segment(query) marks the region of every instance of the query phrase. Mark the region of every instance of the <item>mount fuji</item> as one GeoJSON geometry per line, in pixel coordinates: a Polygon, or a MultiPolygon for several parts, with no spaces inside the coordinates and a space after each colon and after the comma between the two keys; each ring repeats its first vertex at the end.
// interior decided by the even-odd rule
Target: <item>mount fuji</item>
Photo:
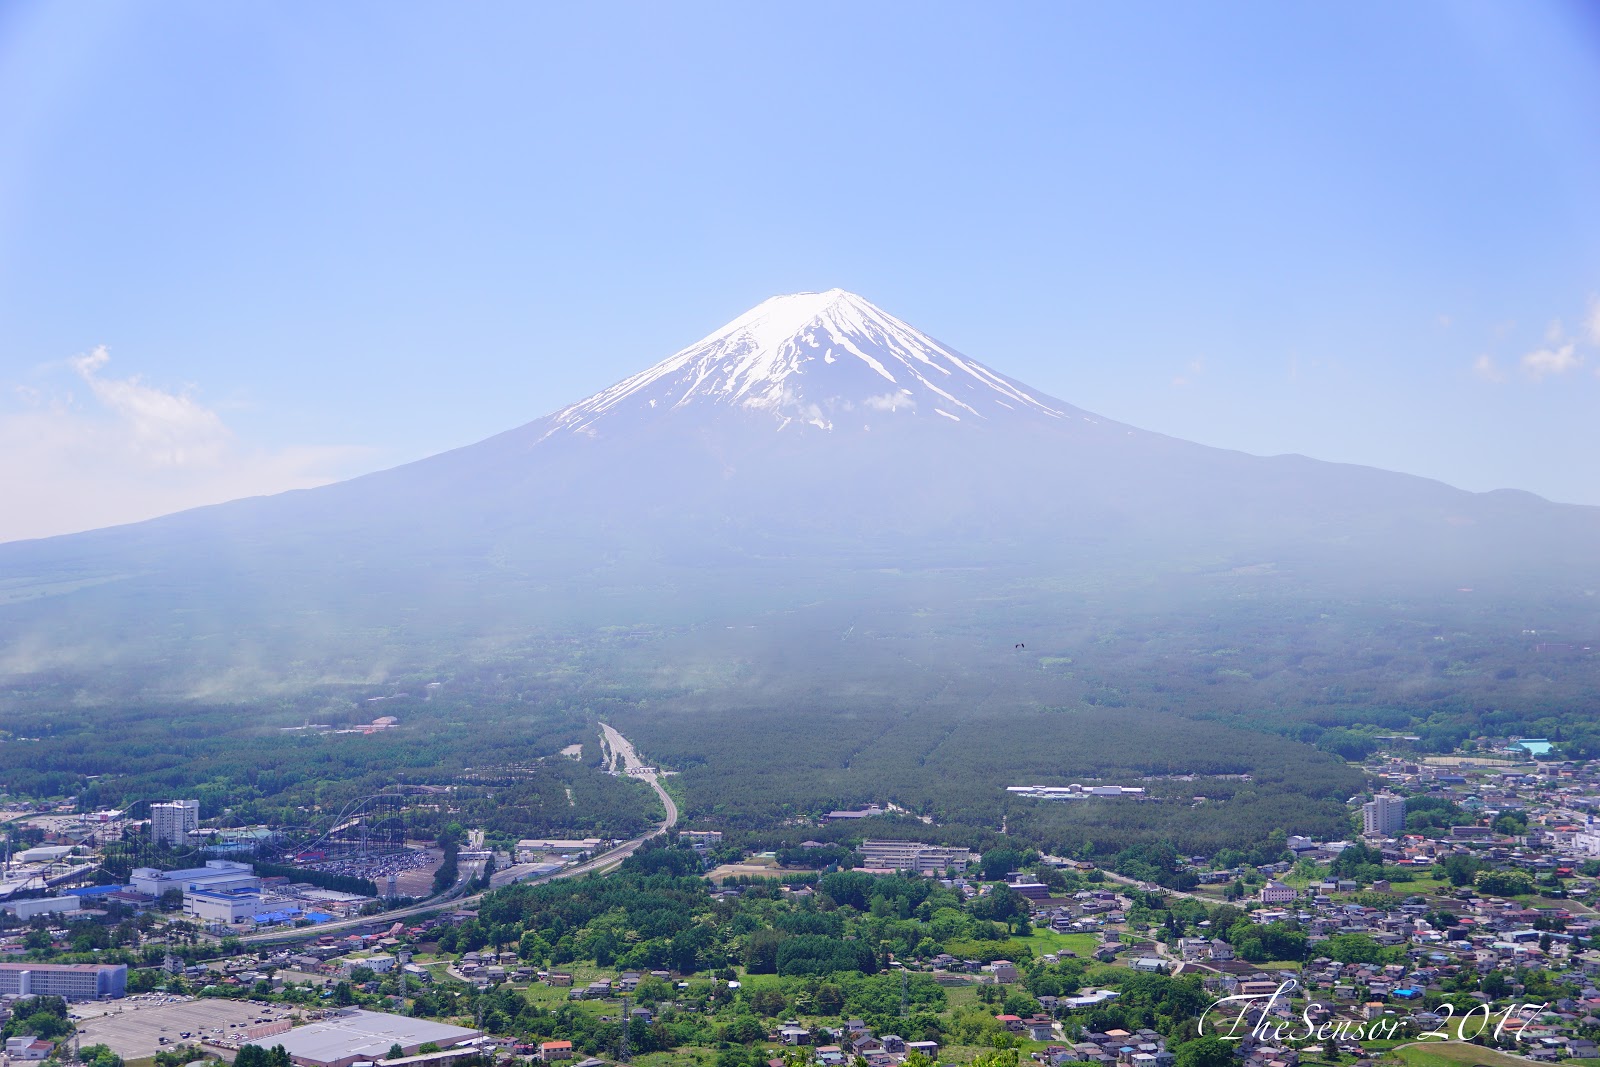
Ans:
{"type": "Polygon", "coordinates": [[[549,433],[600,434],[607,422],[646,418],[655,413],[686,412],[713,418],[720,409],[769,415],[780,428],[869,429],[896,419],[941,417],[954,423],[1066,418],[1066,405],[1043,402],[1022,385],[952,350],[854,294],[837,289],[822,293],[802,293],[769,299],[706,338],[646,370],[553,415],[549,433]]]}
{"type": "Polygon", "coordinates": [[[1600,581],[1600,509],[1557,505],[1517,491],[1473,494],[1422,478],[1292,456],[1260,457],[1198,445],[1102,418],[1038,391],[942,344],[858,296],[837,290],[772,298],[650,368],[545,417],[463,448],[328,487],[240,501],[90,533],[0,545],[0,677],[28,687],[47,677],[74,686],[111,671],[181,692],[202,676],[226,690],[358,677],[602,634],[716,633],[756,625],[783,647],[782,630],[905,633],[935,625],[948,641],[981,643],[1020,628],[1039,635],[1116,626],[1135,617],[1168,628],[1270,602],[1278,616],[1316,620],[1340,611],[1410,605],[1438,624],[1507,628],[1556,618],[1588,626],[1600,581]]]}

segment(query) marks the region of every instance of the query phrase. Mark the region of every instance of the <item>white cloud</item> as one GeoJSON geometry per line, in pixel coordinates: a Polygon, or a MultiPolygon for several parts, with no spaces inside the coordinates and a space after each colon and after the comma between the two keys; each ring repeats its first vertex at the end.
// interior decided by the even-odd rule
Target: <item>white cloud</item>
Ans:
{"type": "Polygon", "coordinates": [[[216,413],[199,402],[191,391],[170,391],[143,383],[136,375],[120,379],[103,375],[110,353],[103,346],[66,362],[87,393],[65,386],[12,385],[10,404],[0,404],[0,498],[8,502],[0,512],[0,541],[45,536],[136,521],[196,506],[323,484],[354,473],[356,465],[372,458],[370,450],[338,446],[254,447],[240,440],[216,413]]]}
{"type": "Polygon", "coordinates": [[[1588,339],[1592,345],[1600,346],[1600,295],[1590,297],[1587,313],[1584,324],[1588,339]]]}
{"type": "Polygon", "coordinates": [[[888,393],[880,395],[869,396],[863,403],[865,407],[879,411],[897,411],[903,409],[910,410],[915,408],[916,404],[913,397],[905,393],[888,393]]]}
{"type": "Polygon", "coordinates": [[[102,345],[89,354],[71,359],[70,364],[104,408],[127,431],[131,445],[153,464],[176,466],[192,465],[215,466],[222,460],[232,436],[218,416],[195,401],[190,395],[167,392],[142,384],[137,376],[120,380],[101,377],[99,372],[110,360],[108,349],[102,345]]]}
{"type": "Polygon", "coordinates": [[[1205,361],[1203,357],[1198,357],[1187,364],[1186,373],[1175,376],[1171,382],[1173,388],[1183,388],[1188,386],[1205,372],[1205,361]]]}
{"type": "Polygon", "coordinates": [[[1541,380],[1548,375],[1561,375],[1580,366],[1583,359],[1575,354],[1575,345],[1569,342],[1559,346],[1554,345],[1528,353],[1521,357],[1520,362],[1523,370],[1536,380],[1541,380]]]}
{"type": "Polygon", "coordinates": [[[1476,376],[1483,380],[1494,383],[1503,382],[1506,378],[1489,354],[1482,354],[1474,361],[1473,371],[1476,376]]]}

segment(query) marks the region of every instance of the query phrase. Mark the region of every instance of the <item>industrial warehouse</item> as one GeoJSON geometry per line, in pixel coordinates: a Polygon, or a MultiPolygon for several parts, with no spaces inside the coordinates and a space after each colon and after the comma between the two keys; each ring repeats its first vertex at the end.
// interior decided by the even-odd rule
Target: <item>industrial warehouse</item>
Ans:
{"type": "Polygon", "coordinates": [[[270,1044],[283,1046],[295,1062],[303,1067],[349,1067],[359,1061],[374,1061],[385,1058],[392,1047],[398,1044],[407,1056],[416,1054],[424,1044],[433,1044],[445,1049],[483,1036],[482,1031],[405,1016],[349,1008],[319,1022],[296,1028],[271,1039],[270,1044]]]}

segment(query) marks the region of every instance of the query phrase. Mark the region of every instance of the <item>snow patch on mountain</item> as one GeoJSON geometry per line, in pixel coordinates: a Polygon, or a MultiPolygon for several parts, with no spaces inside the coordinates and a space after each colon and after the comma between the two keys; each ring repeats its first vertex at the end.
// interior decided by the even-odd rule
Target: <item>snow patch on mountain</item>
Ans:
{"type": "Polygon", "coordinates": [[[554,414],[545,437],[564,432],[598,434],[612,416],[626,412],[658,418],[715,407],[729,407],[770,415],[778,427],[809,426],[828,431],[848,425],[864,429],[887,418],[941,417],[956,423],[1025,418],[1061,419],[1066,414],[1010,379],[950,349],[855,294],[835,289],[770,298],[705,338],[645,370],[554,414]]]}

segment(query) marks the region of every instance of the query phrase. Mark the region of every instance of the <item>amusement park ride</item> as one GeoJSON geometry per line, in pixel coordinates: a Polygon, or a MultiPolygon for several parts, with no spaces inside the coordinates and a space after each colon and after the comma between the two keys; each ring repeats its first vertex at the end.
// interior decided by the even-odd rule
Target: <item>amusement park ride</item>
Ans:
{"type": "MultiPolygon", "coordinates": [[[[226,825],[231,820],[186,833],[187,842],[176,846],[153,840],[147,826],[151,805],[164,802],[159,798],[142,798],[98,823],[85,815],[72,828],[75,843],[16,850],[13,832],[6,830],[0,867],[0,900],[89,879],[107,858],[116,857],[117,867],[176,866],[199,863],[208,858],[231,858],[294,866],[358,864],[409,851],[407,814],[423,790],[399,788],[381,791],[349,801],[336,810],[311,814],[302,822],[268,825],[226,825]]],[[[395,879],[391,874],[382,888],[385,896],[396,896],[395,879]]]]}

